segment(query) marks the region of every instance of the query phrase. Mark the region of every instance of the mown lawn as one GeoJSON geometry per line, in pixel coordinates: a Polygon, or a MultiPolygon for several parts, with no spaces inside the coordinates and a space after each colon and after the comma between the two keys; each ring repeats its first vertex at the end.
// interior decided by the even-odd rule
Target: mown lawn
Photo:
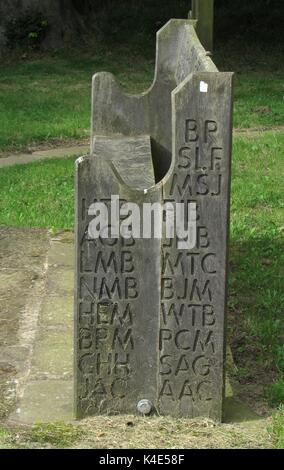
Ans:
{"type": "Polygon", "coordinates": [[[284,134],[269,132],[257,137],[235,138],[233,157],[233,169],[231,207],[231,244],[229,288],[229,335],[235,359],[242,373],[241,382],[249,386],[252,382],[260,382],[264,387],[264,392],[272,406],[284,402],[284,327],[283,316],[284,294],[283,290],[284,260],[284,224],[284,198],[283,185],[284,163],[284,134]]]}
{"type": "MultiPolygon", "coordinates": [[[[76,51],[39,56],[23,57],[19,56],[16,61],[2,63],[0,70],[0,151],[26,149],[42,143],[56,143],[71,139],[79,139],[88,137],[90,124],[90,109],[91,77],[96,72],[104,70],[112,72],[125,89],[130,92],[142,92],[152,83],[154,71],[154,47],[145,44],[145,50],[120,46],[107,50],[97,47],[93,54],[76,51]]],[[[235,127],[251,127],[260,126],[269,127],[284,124],[284,89],[283,78],[284,66],[280,49],[274,48],[272,53],[271,48],[251,47],[245,44],[238,44],[238,49],[232,44],[217,44],[214,59],[220,70],[235,71],[235,92],[234,123],[235,127]]]]}
{"type": "Polygon", "coordinates": [[[234,125],[236,128],[269,127],[284,125],[284,80],[283,45],[273,46],[266,44],[259,45],[247,43],[233,40],[225,45],[216,43],[215,50],[214,60],[220,70],[235,72],[234,103],[234,125]]]}
{"type": "Polygon", "coordinates": [[[81,139],[89,136],[91,105],[91,85],[92,75],[96,72],[105,70],[114,73],[119,81],[128,91],[135,92],[141,91],[151,83],[153,70],[153,62],[140,55],[121,53],[117,51],[113,53],[96,51],[94,56],[86,54],[82,56],[77,53],[50,55],[29,60],[19,60],[10,64],[2,65],[0,69],[0,121],[1,125],[0,140],[0,151],[25,149],[31,146],[41,143],[58,143],[70,139],[81,139]]]}

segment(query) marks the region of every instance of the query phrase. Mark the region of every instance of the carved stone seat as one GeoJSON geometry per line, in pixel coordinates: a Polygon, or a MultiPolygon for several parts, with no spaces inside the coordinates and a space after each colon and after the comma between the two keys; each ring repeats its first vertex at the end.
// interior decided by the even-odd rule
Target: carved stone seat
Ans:
{"type": "Polygon", "coordinates": [[[227,254],[232,116],[232,74],[219,72],[199,41],[195,31],[195,22],[190,20],[171,20],[157,33],[156,69],[153,84],[145,93],[134,95],[125,93],[110,73],[99,73],[93,76],[92,101],[92,131],[90,155],[76,160],[76,252],[75,337],[76,413],[78,417],[101,413],[134,413],[140,400],[146,400],[151,410],[175,416],[207,416],[221,421],[224,384],[224,367],[227,254]],[[89,229],[93,216],[92,205],[99,200],[109,206],[113,195],[118,195],[121,203],[132,202],[141,207],[146,203],[195,203],[197,212],[196,247],[188,250],[178,248],[178,238],[166,239],[163,223],[160,238],[91,238],[89,229]]]}

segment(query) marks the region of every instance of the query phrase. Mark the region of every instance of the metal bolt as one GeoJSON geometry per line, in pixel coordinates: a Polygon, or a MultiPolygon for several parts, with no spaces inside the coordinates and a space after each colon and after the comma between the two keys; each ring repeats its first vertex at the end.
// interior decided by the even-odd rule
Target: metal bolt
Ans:
{"type": "Polygon", "coordinates": [[[150,400],[146,399],[143,399],[139,401],[137,405],[137,409],[139,413],[146,415],[150,414],[150,413],[152,410],[153,406],[150,400]]]}

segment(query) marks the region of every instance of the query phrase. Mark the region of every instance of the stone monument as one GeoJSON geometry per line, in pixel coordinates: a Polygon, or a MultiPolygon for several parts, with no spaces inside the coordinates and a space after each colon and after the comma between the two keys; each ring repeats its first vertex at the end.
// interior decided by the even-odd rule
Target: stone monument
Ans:
{"type": "Polygon", "coordinates": [[[218,421],[222,419],[224,383],[227,261],[232,120],[232,73],[219,72],[199,41],[195,29],[196,22],[189,20],[170,20],[157,34],[156,68],[153,84],[145,93],[134,95],[125,94],[110,73],[98,73],[93,77],[92,98],[92,130],[90,155],[76,160],[76,275],[75,298],[75,403],[77,417],[106,413],[155,413],[189,417],[206,416],[218,421]],[[159,204],[177,206],[195,204],[196,239],[194,247],[186,248],[178,235],[169,237],[165,225],[165,213],[163,209],[159,227],[160,238],[148,233],[144,236],[122,233],[115,219],[110,216],[108,225],[99,229],[107,235],[95,238],[92,234],[98,201],[104,204],[109,216],[113,202],[122,223],[131,227],[140,210],[159,204]]]}

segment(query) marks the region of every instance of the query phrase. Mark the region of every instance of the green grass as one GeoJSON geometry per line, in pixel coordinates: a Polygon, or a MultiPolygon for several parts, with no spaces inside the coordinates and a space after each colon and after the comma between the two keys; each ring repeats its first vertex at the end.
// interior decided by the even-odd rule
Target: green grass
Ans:
{"type": "MultiPolygon", "coordinates": [[[[231,329],[230,337],[234,340],[239,333],[246,336],[244,344],[240,344],[235,352],[241,358],[240,369],[243,373],[241,379],[250,378],[245,371],[250,370],[253,378],[254,368],[246,361],[248,349],[252,350],[253,359],[264,370],[274,371],[274,384],[268,384],[268,395],[272,404],[277,404],[283,400],[284,351],[284,326],[282,318],[282,311],[284,300],[282,285],[283,273],[283,194],[282,189],[284,133],[268,132],[257,137],[237,137],[234,141],[231,216],[231,250],[230,261],[231,265],[229,282],[230,286],[229,308],[234,320],[229,324],[231,329]]],[[[54,230],[73,229],[74,215],[74,158],[65,158],[3,168],[0,172],[0,224],[29,227],[48,227],[54,230]]]]}
{"type": "Polygon", "coordinates": [[[0,186],[1,190],[0,205],[0,223],[6,225],[13,225],[27,227],[48,227],[55,230],[60,229],[72,229],[74,221],[74,158],[68,158],[36,162],[24,165],[17,165],[10,167],[4,168],[0,170],[0,186]]]}
{"type": "Polygon", "coordinates": [[[51,422],[49,423],[37,423],[32,426],[23,427],[19,426],[14,428],[6,429],[4,427],[0,427],[0,449],[25,448],[23,449],[34,448],[66,448],[71,447],[77,441],[85,437],[86,432],[82,426],[78,425],[73,425],[69,423],[59,422],[51,422]]]}
{"type": "Polygon", "coordinates": [[[1,124],[0,141],[0,150],[15,150],[24,149],[32,145],[40,143],[56,143],[68,139],[81,139],[89,136],[90,118],[91,82],[93,73],[104,70],[114,73],[119,81],[128,91],[135,92],[141,91],[151,83],[153,70],[151,60],[140,56],[136,57],[112,53],[103,53],[97,52],[95,56],[62,55],[48,56],[27,61],[20,60],[16,63],[2,65],[0,71],[0,120],[1,124]]]}
{"type": "Polygon", "coordinates": [[[42,444],[51,444],[51,445],[59,448],[70,447],[73,443],[85,435],[84,430],[82,426],[75,426],[69,423],[59,422],[55,423],[38,423],[33,426],[29,431],[25,437],[25,440],[29,442],[36,442],[42,444]]]}
{"type": "Polygon", "coordinates": [[[215,44],[215,51],[214,60],[220,70],[235,72],[234,103],[234,126],[238,128],[263,127],[270,127],[284,125],[284,83],[283,79],[284,75],[283,54],[283,47],[280,45],[259,45],[241,42],[234,39],[226,44],[215,44]]]}
{"type": "MultiPolygon", "coordinates": [[[[274,405],[284,404],[284,378],[280,378],[272,383],[268,388],[267,392],[267,396],[271,404],[274,405]]],[[[283,415],[284,417],[284,412],[283,415]]]]}
{"type": "MultiPolygon", "coordinates": [[[[240,344],[239,355],[246,357],[246,349],[250,349],[264,371],[273,369],[280,380],[284,373],[284,326],[282,316],[282,311],[284,303],[284,295],[282,287],[283,271],[283,229],[284,212],[283,207],[283,189],[282,178],[284,166],[283,150],[284,146],[284,134],[268,133],[262,136],[254,138],[235,138],[232,189],[231,218],[231,269],[229,281],[230,285],[230,307],[240,328],[240,335],[246,335],[245,348],[240,344]]],[[[237,331],[233,331],[231,337],[235,336],[237,331]]]]}
{"type": "MultiPolygon", "coordinates": [[[[152,83],[154,71],[154,47],[146,41],[144,49],[137,45],[114,47],[110,51],[97,46],[94,53],[69,52],[40,56],[32,56],[27,60],[20,57],[2,64],[0,70],[0,150],[18,150],[42,143],[56,143],[69,139],[81,139],[89,136],[90,112],[91,77],[96,72],[104,70],[112,72],[125,89],[130,92],[142,92],[152,83]]],[[[238,50],[231,44],[217,44],[214,59],[221,70],[235,71],[235,100],[234,123],[235,127],[275,126],[284,124],[283,75],[284,67],[280,49],[263,49],[238,43],[238,50]]]]}
{"type": "Polygon", "coordinates": [[[272,416],[272,423],[268,430],[269,430],[270,433],[274,441],[275,447],[279,449],[284,449],[284,406],[281,406],[277,412],[272,416]]]}
{"type": "Polygon", "coordinates": [[[9,448],[11,447],[8,442],[10,437],[10,433],[4,428],[0,425],[0,449],[4,449],[9,448]]]}

